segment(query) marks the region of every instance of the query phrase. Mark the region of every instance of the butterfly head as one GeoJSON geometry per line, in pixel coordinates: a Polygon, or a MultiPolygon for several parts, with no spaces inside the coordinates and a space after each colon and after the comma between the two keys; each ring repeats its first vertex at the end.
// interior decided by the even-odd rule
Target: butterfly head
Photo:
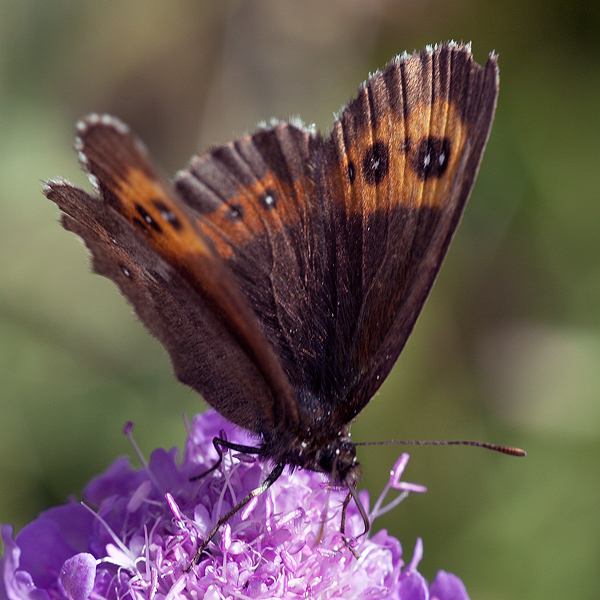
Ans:
{"type": "Polygon", "coordinates": [[[361,471],[359,462],[356,457],[356,449],[353,443],[349,439],[338,438],[335,442],[331,444],[326,448],[317,453],[318,464],[323,472],[330,474],[332,483],[356,484],[360,478],[361,471]]]}
{"type": "Polygon", "coordinates": [[[324,427],[296,432],[278,430],[278,434],[274,436],[265,436],[265,442],[262,449],[264,456],[272,459],[279,463],[288,464],[293,468],[298,467],[322,473],[328,475],[332,484],[341,485],[356,484],[360,478],[360,464],[357,459],[355,446],[350,437],[349,425],[336,428],[324,427]]]}

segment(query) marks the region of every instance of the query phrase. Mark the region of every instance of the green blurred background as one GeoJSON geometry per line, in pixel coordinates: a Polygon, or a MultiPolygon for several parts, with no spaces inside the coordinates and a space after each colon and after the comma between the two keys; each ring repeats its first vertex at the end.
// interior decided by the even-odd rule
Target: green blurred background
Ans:
{"type": "MultiPolygon", "coordinates": [[[[0,483],[0,521],[21,527],[45,508],[63,502],[120,454],[133,454],[120,429],[126,420],[136,422],[135,436],[147,456],[155,446],[182,446],[185,433],[181,416],[205,409],[199,397],[174,381],[166,353],[145,332],[111,282],[90,274],[83,244],[57,224],[57,209],[40,193],[40,180],[60,175],[89,188],[72,149],[74,121],[90,111],[118,114],[140,134],[167,175],[186,164],[189,155],[253,129],[260,120],[298,115],[326,130],[335,111],[355,94],[358,84],[397,53],[447,39],[472,40],[475,58],[482,63],[492,49],[500,54],[501,88],[497,116],[474,193],[438,280],[396,369],[353,427],[354,440],[476,438],[524,447],[530,455],[522,460],[469,448],[414,448],[405,479],[428,485],[428,494],[413,496],[376,524],[399,536],[408,558],[418,535],[426,548],[421,570],[430,579],[440,567],[460,575],[473,599],[597,598],[600,581],[600,7],[599,1],[431,1],[301,0],[269,1],[116,0],[94,3],[75,0],[0,0],[0,483]]],[[[400,450],[396,447],[360,448],[365,484],[375,498],[400,450]]]]}

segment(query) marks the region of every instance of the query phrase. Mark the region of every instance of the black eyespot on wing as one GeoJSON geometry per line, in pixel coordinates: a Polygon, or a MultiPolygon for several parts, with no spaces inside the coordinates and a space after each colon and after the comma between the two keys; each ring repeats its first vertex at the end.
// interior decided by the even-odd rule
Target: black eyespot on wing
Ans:
{"type": "Polygon", "coordinates": [[[363,161],[363,174],[367,183],[371,185],[377,185],[382,182],[388,173],[389,169],[389,153],[387,145],[379,140],[370,147],[365,154],[363,161]]]}
{"type": "Polygon", "coordinates": [[[123,275],[129,279],[133,279],[133,276],[130,270],[123,264],[119,264],[119,267],[123,274],[123,275]]]}
{"type": "Polygon", "coordinates": [[[347,167],[347,173],[350,184],[351,186],[354,182],[356,177],[356,169],[354,163],[351,161],[349,161],[347,167]]]}
{"type": "Polygon", "coordinates": [[[412,161],[412,165],[415,173],[420,179],[425,180],[431,177],[441,177],[446,170],[449,163],[451,148],[451,144],[449,138],[430,137],[422,139],[419,143],[412,161]]]}
{"type": "Polygon", "coordinates": [[[182,225],[176,216],[172,211],[165,203],[157,199],[152,201],[153,204],[157,209],[160,213],[163,219],[173,227],[176,231],[180,231],[182,229],[182,225]]]}
{"type": "Polygon", "coordinates": [[[136,203],[135,206],[136,210],[146,224],[151,226],[157,233],[162,233],[162,229],[145,209],[141,205],[136,203]]]}
{"type": "Polygon", "coordinates": [[[233,222],[238,222],[242,220],[244,215],[244,211],[243,207],[239,204],[231,204],[226,214],[228,219],[233,222]]]}
{"type": "Polygon", "coordinates": [[[279,199],[276,191],[272,189],[268,189],[259,196],[259,201],[262,207],[267,210],[272,210],[276,208],[279,199]]]}

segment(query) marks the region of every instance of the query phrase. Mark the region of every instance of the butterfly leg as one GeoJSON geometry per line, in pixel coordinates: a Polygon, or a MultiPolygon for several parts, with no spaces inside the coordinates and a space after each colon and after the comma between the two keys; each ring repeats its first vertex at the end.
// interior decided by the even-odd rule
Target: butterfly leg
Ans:
{"type": "Polygon", "coordinates": [[[350,484],[347,480],[346,483],[348,490],[348,494],[344,500],[341,519],[340,532],[341,533],[345,544],[349,550],[353,553],[356,558],[359,558],[359,555],[351,545],[345,534],[346,519],[347,509],[351,499],[354,499],[364,523],[365,528],[363,532],[359,537],[367,535],[370,529],[370,520],[357,494],[355,485],[350,484]]]}
{"type": "MultiPolygon", "coordinates": [[[[249,454],[259,454],[261,450],[260,448],[233,443],[223,438],[214,437],[213,440],[213,444],[219,456],[219,457],[216,463],[206,471],[198,475],[191,477],[188,481],[195,481],[201,479],[215,470],[221,465],[223,458],[223,449],[225,448],[249,454]]],[[[223,430],[221,433],[224,434],[223,430]]]]}
{"type": "MultiPolygon", "coordinates": [[[[253,490],[228,512],[219,519],[211,531],[205,539],[200,545],[193,559],[190,564],[184,571],[189,572],[199,561],[201,554],[218,531],[220,527],[224,524],[236,513],[249,503],[255,497],[261,494],[269,488],[281,475],[285,466],[282,462],[274,468],[262,484],[253,490]]],[[[257,451],[256,448],[249,447],[233,444],[230,447],[228,441],[224,446],[243,451],[248,451],[243,448],[257,451]]]]}

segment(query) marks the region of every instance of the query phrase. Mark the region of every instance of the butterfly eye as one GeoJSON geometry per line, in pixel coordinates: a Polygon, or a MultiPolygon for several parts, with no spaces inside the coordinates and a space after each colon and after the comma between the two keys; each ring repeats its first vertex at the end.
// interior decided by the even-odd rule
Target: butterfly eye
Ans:
{"type": "Polygon", "coordinates": [[[366,182],[371,185],[378,185],[387,175],[389,168],[389,154],[387,146],[383,142],[379,141],[372,145],[365,154],[363,162],[363,172],[366,182]]]}
{"type": "Polygon", "coordinates": [[[328,449],[319,453],[318,463],[320,467],[324,473],[330,473],[332,472],[336,456],[336,452],[332,450],[328,449]]]}

